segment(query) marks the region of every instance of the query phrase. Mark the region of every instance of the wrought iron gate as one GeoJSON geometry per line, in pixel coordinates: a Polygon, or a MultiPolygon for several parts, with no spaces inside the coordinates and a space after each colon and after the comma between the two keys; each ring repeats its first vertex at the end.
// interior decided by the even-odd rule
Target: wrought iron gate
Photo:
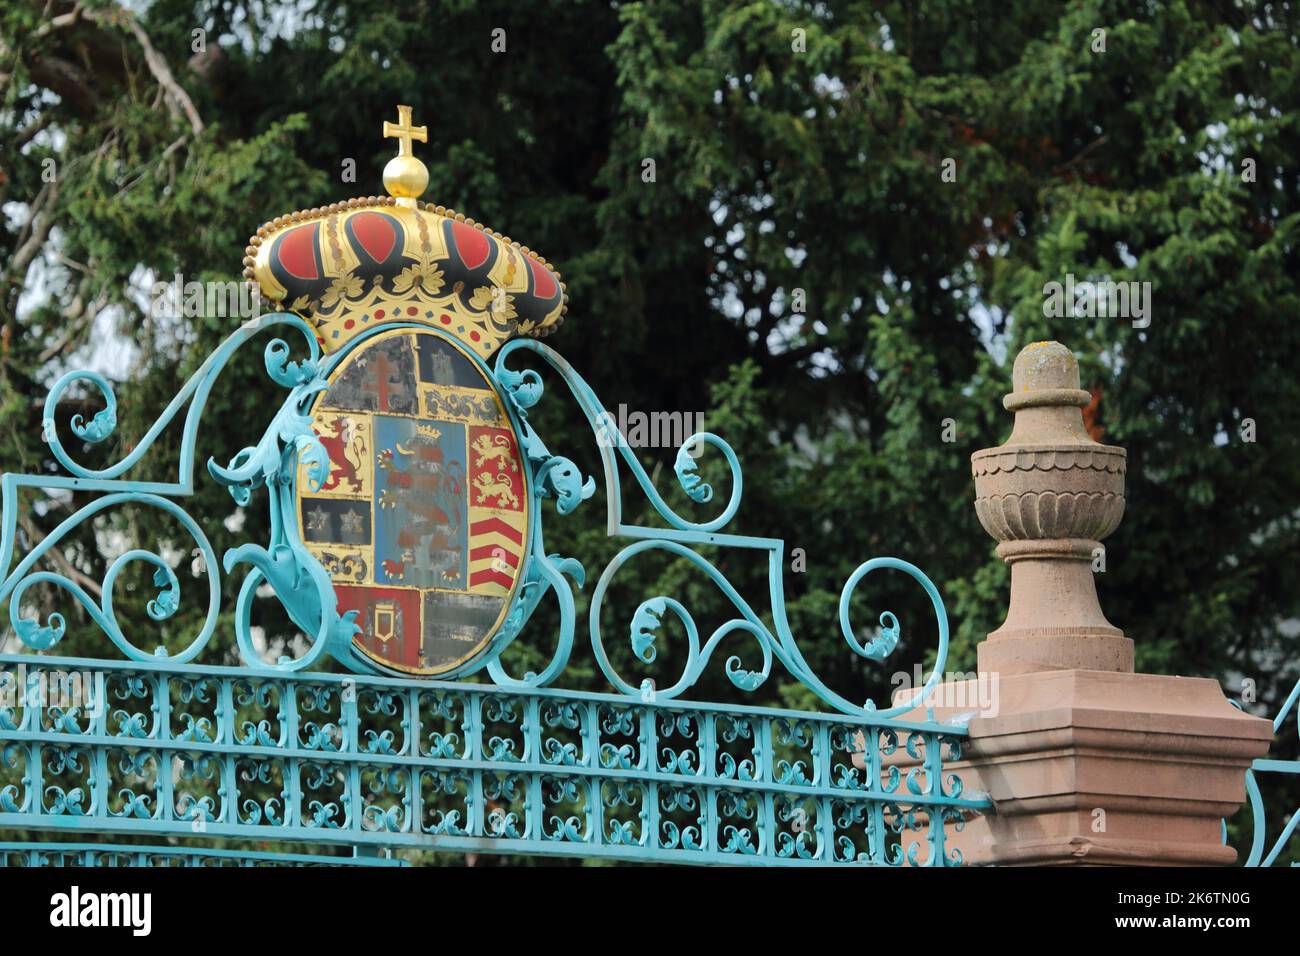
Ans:
{"type": "MultiPolygon", "coordinates": [[[[11,863],[147,863],[312,862],[310,855],[205,849],[214,838],[353,847],[355,856],[326,861],[381,865],[390,849],[406,847],[701,863],[944,865],[961,862],[944,829],[988,805],[948,768],[961,754],[965,731],[903,705],[879,710],[831,691],[806,663],[784,614],[784,542],[726,531],[742,503],[739,458],[722,437],[701,431],[680,444],[674,472],[692,503],[707,507],[714,492],[696,471],[700,454],[723,456],[731,492],[711,518],[682,517],[662,498],[612,418],[574,368],[533,337],[559,324],[568,299],[557,274],[532,252],[446,208],[422,205],[408,110],[392,130],[404,147],[384,177],[391,194],[280,217],[262,228],[249,248],[247,277],[286,310],[247,321],[214,351],[138,442],[105,468],[84,467],[72,452],[106,440],[116,429],[115,391],[101,374],[71,371],[50,388],[42,430],[61,474],[4,475],[0,592],[22,652],[0,655],[0,829],[70,836],[74,843],[0,843],[0,858],[11,863]],[[265,370],[288,394],[256,443],[207,473],[243,506],[265,493],[272,540],[231,549],[220,563],[202,526],[182,505],[195,489],[195,450],[203,408],[225,365],[244,342],[269,329],[303,338],[301,358],[279,337],[265,347],[265,370]],[[127,503],[170,514],[192,538],[197,580],[206,577],[207,616],[183,649],[149,648],[142,624],[123,625],[113,607],[114,584],[129,565],[144,562],[158,591],[147,612],[156,623],[173,617],[190,587],[163,553],[133,548],[110,561],[98,600],[73,578],[42,565],[73,529],[127,503]],[[570,459],[551,453],[527,419],[544,392],[540,372],[515,365],[526,356],[556,372],[589,423],[603,463],[609,534],[628,542],[595,580],[587,626],[593,658],[613,693],[558,691],[573,647],[583,564],[545,549],[543,502],[565,516],[596,491],[570,459]],[[634,611],[626,638],[640,661],[652,664],[666,615],[685,633],[686,664],[674,680],[629,682],[612,666],[601,630],[601,606],[617,570],[649,551],[682,558],[715,584],[736,615],[703,639],[687,607],[669,595],[647,598],[634,611]],[[719,664],[737,693],[754,692],[779,667],[817,694],[826,712],[802,712],[686,699],[727,638],[746,647],[719,664]],[[26,616],[24,595],[37,584],[59,589],[104,636],[104,654],[59,657],[66,618],[26,616]],[[500,658],[549,594],[560,617],[553,655],[537,672],[511,676],[500,658]],[[251,624],[254,595],[269,587],[307,639],[300,654],[268,660],[251,624]],[[740,550],[767,564],[770,606],[760,614],[697,547],[740,550]],[[76,509],[43,540],[20,540],[17,518],[34,488],[75,500],[76,509]],[[237,666],[197,665],[201,653],[223,645],[220,575],[248,566],[232,615],[237,666]],[[175,481],[138,481],[127,477],[183,410],[175,481]],[[620,476],[625,468],[664,524],[652,528],[624,522],[620,476]],[[89,386],[104,405],[91,420],[55,421],[64,395],[89,386]],[[326,672],[327,657],[347,673],[326,672]]],[[[948,622],[938,590],[918,568],[899,559],[866,561],[845,583],[838,610],[849,654],[882,662],[900,641],[899,622],[887,611],[868,640],[849,622],[850,595],[871,571],[890,569],[910,575],[930,598],[937,625],[937,655],[922,694],[939,682],[947,659],[948,622]]]]}

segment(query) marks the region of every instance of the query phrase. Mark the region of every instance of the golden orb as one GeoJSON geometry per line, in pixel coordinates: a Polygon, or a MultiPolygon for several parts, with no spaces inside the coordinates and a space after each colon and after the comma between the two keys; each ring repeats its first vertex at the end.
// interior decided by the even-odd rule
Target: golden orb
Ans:
{"type": "Polygon", "coordinates": [[[383,181],[386,189],[390,195],[399,199],[416,199],[423,194],[428,185],[429,177],[427,166],[416,157],[409,155],[398,155],[389,160],[383,171],[383,181]]]}
{"type": "Polygon", "coordinates": [[[427,142],[427,126],[414,126],[411,119],[413,107],[399,104],[398,109],[398,123],[384,122],[383,127],[384,138],[397,138],[399,145],[399,154],[388,162],[383,173],[383,179],[386,189],[402,206],[416,207],[416,201],[428,186],[428,171],[424,164],[413,155],[412,141],[427,142]]]}

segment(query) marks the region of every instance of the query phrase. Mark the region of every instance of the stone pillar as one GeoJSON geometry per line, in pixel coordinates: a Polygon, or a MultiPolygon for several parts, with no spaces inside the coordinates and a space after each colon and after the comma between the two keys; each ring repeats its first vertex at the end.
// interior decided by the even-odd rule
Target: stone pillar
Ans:
{"type": "MultiPolygon", "coordinates": [[[[1094,557],[1123,516],[1124,450],[1091,441],[1080,415],[1090,396],[1080,389],[1078,364],[1066,347],[1048,341],[1027,346],[1014,361],[1013,390],[1003,401],[1016,420],[1007,443],[972,455],[977,514],[1013,571],[1006,621],[978,647],[979,682],[942,684],[924,703],[940,720],[966,717],[973,708],[945,706],[945,702],[993,699],[969,720],[970,739],[965,760],[952,765],[970,791],[989,793],[995,811],[969,820],[962,832],[948,831],[969,864],[1215,865],[1234,862],[1235,850],[1222,844],[1220,820],[1235,813],[1245,799],[1244,774],[1252,760],[1268,753],[1272,724],[1234,708],[1213,679],[1133,673],[1133,643],[1102,614],[1093,580],[1094,557]]],[[[904,703],[910,692],[899,691],[895,703],[904,703]]]]}

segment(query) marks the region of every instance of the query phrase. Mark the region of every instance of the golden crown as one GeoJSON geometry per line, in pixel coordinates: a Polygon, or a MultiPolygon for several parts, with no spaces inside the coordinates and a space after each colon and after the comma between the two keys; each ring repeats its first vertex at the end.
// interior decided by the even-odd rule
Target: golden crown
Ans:
{"type": "Polygon", "coordinates": [[[368,329],[392,321],[415,322],[443,330],[485,360],[512,334],[544,336],[560,326],[567,308],[566,287],[555,270],[526,247],[450,209],[418,200],[428,183],[428,170],[412,151],[412,141],[427,142],[427,127],[411,125],[411,106],[400,105],[397,123],[384,122],[384,137],[399,139],[398,155],[389,161],[382,173],[388,196],[357,198],[277,217],[259,228],[246,249],[244,273],[278,309],[296,312],[312,324],[326,352],[334,352],[368,329]]]}

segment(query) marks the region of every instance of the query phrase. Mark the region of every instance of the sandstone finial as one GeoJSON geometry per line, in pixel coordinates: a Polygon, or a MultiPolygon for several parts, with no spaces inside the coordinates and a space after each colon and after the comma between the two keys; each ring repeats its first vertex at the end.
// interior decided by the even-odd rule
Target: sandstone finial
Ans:
{"type": "Polygon", "coordinates": [[[1069,349],[1057,342],[1037,342],[1022,350],[1013,364],[1013,391],[1005,396],[1003,406],[1016,414],[1012,434],[1003,445],[972,454],[977,513],[986,531],[999,542],[997,552],[1013,569],[1008,615],[1002,626],[978,647],[980,670],[1013,673],[1069,668],[1133,671],[1132,642],[1105,619],[1097,599],[1093,577],[1095,565],[1104,568],[1105,553],[1101,543],[1119,524],[1124,508],[1125,450],[1096,443],[1086,432],[1080,410],[1090,402],[1090,393],[1080,388],[1079,364],[1069,349]]]}

